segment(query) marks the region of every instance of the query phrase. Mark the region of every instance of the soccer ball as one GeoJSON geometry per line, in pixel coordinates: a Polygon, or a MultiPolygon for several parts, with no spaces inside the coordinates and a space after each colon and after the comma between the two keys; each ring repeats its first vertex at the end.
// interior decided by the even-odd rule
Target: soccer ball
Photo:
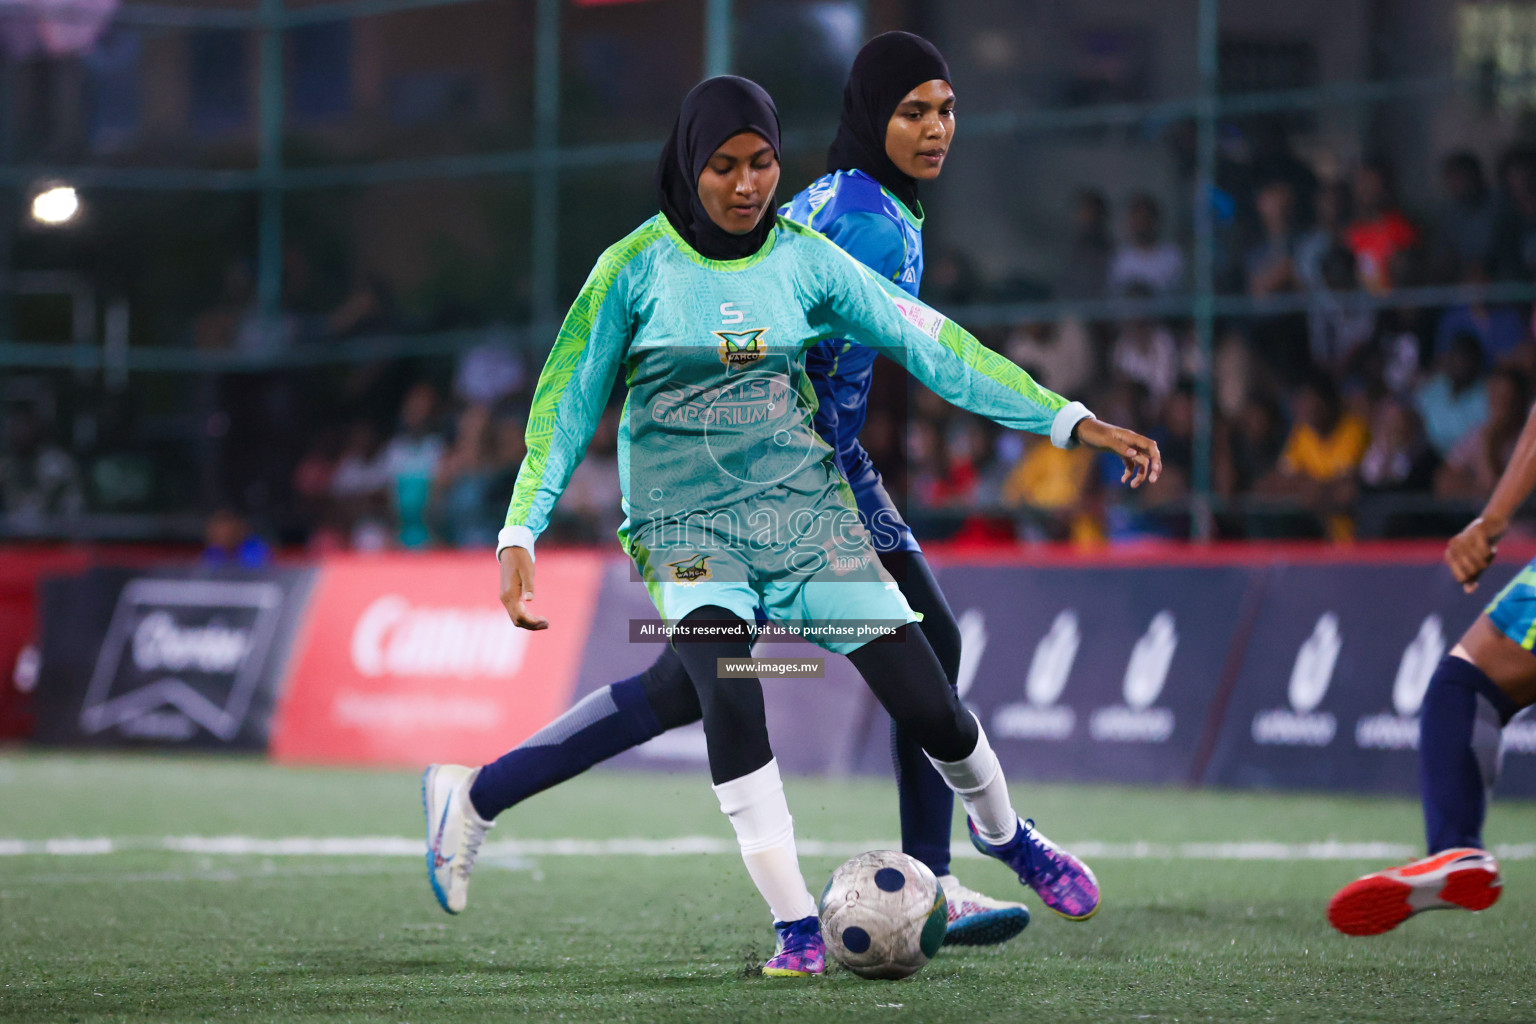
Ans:
{"type": "Polygon", "coordinates": [[[943,942],[948,923],[947,902],[941,887],[929,867],[902,853],[891,851],[871,851],[848,860],[833,873],[820,898],[820,928],[828,949],[835,959],[853,973],[868,979],[900,979],[915,973],[929,961],[943,942]]]}

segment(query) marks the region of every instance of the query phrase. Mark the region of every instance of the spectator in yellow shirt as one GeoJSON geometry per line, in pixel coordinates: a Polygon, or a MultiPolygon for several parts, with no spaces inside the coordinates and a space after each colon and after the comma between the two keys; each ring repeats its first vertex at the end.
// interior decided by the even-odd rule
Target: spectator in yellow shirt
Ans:
{"type": "Polygon", "coordinates": [[[1356,470],[1369,444],[1369,429],[1365,419],[1344,409],[1333,380],[1320,376],[1301,385],[1293,402],[1294,422],[1276,470],[1256,488],[1257,493],[1280,498],[1291,498],[1324,520],[1329,539],[1340,541],[1352,539],[1355,525],[1347,512],[1357,496],[1356,470]]]}
{"type": "Polygon", "coordinates": [[[1087,448],[1057,449],[1048,443],[1038,445],[1032,437],[1025,440],[1026,451],[1004,481],[1001,496],[1004,504],[1013,508],[1028,506],[1044,516],[1047,534],[1053,539],[1067,539],[1082,545],[1092,545],[1103,541],[1103,531],[1092,508],[1091,475],[1096,453],[1087,448]]]}

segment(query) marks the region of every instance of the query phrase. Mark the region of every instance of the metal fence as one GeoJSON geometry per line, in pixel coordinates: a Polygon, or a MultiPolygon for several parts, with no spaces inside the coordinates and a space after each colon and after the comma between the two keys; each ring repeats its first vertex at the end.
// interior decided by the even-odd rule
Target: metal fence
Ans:
{"type": "MultiPolygon", "coordinates": [[[[562,310],[557,270],[560,254],[559,189],[576,174],[622,165],[645,166],[652,162],[661,140],[562,145],[561,65],[564,0],[532,0],[532,143],[524,148],[443,157],[297,166],[286,155],[284,35],[305,26],[471,3],[477,0],[353,0],[292,6],[281,0],[256,0],[254,6],[236,9],[127,3],[116,9],[117,23],[151,29],[221,28],[253,31],[258,39],[254,166],[246,168],[137,167],[16,161],[12,147],[0,146],[0,185],[17,192],[54,179],[95,190],[244,195],[256,198],[256,305],[266,324],[275,326],[282,311],[285,201],[314,190],[448,179],[527,179],[531,192],[529,316],[506,335],[536,353],[546,347],[562,310]]],[[[1056,109],[1000,110],[967,116],[966,137],[1020,138],[1191,121],[1195,130],[1192,273],[1187,294],[1148,300],[1026,302],[977,305],[945,310],[963,323],[976,327],[1072,317],[1103,319],[1148,314],[1189,319],[1202,355],[1198,380],[1191,523],[1196,537],[1209,537],[1215,504],[1212,492],[1212,352],[1217,319],[1301,310],[1307,301],[1301,296],[1260,300],[1218,293],[1215,276],[1217,242],[1212,201],[1218,163],[1218,129],[1224,119],[1256,114],[1368,106],[1490,88],[1490,80],[1441,73],[1387,80],[1336,82],[1315,88],[1224,95],[1218,86],[1221,0],[1197,0],[1198,91],[1192,96],[1156,103],[1117,103],[1056,109]]],[[[198,374],[247,372],[405,356],[434,356],[463,351],[485,338],[475,330],[364,337],[315,348],[255,353],[130,345],[109,327],[105,331],[75,329],[72,344],[61,345],[16,338],[0,339],[0,370],[65,369],[122,380],[136,373],[198,374]]],[[[1522,282],[1492,285],[1415,288],[1382,295],[1363,292],[1340,296],[1341,304],[1363,308],[1446,305],[1482,299],[1516,302],[1536,300],[1536,288],[1522,282]]],[[[731,0],[704,0],[703,67],[709,75],[736,69],[738,5],[731,0]]],[[[819,146],[826,132],[789,132],[788,147],[819,146]]],[[[1521,87],[1520,76],[1493,78],[1494,86],[1521,87]]],[[[853,4],[863,22],[868,5],[853,4]]]]}

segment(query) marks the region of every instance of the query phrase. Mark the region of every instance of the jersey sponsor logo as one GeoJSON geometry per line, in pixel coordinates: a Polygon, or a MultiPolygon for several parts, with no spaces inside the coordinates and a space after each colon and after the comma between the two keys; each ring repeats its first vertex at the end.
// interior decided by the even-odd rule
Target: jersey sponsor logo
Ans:
{"type": "Polygon", "coordinates": [[[1329,610],[1319,617],[1311,634],[1301,645],[1288,684],[1289,709],[1269,709],[1258,712],[1252,721],[1251,732],[1254,742],[1264,745],[1324,747],[1331,743],[1338,728],[1334,714],[1316,711],[1330,686],[1342,644],[1337,615],[1329,610]]]}
{"type": "Polygon", "coordinates": [[[1394,682],[1392,693],[1393,712],[1363,716],[1355,723],[1356,744],[1362,749],[1417,750],[1419,737],[1419,714],[1433,672],[1445,653],[1447,644],[1441,619],[1437,614],[1429,614],[1423,621],[1417,633],[1404,650],[1394,682]]]}
{"type": "Polygon", "coordinates": [[[712,578],[712,572],[706,563],[710,556],[701,554],[680,561],[668,563],[673,573],[674,580],[679,583],[692,584],[712,578]]]}
{"type": "Polygon", "coordinates": [[[933,339],[938,340],[945,319],[943,315],[917,302],[898,299],[893,299],[898,309],[906,320],[933,339]]]}
{"type": "Polygon", "coordinates": [[[735,370],[755,363],[762,359],[767,352],[763,338],[768,328],[752,328],[740,332],[720,331],[711,332],[720,339],[719,356],[728,369],[735,370]]]}
{"type": "Polygon", "coordinates": [[[1065,740],[1071,736],[1075,727],[1074,709],[1056,703],[1066,685],[1081,644],[1081,634],[1077,613],[1072,609],[1064,609],[1054,619],[1050,628],[1035,648],[1024,686],[1026,702],[1004,705],[993,714],[992,731],[1004,739],[1065,740]]]}
{"type": "Polygon", "coordinates": [[[917,280],[915,268],[909,265],[902,274],[900,279],[902,283],[916,283],[917,280]]]}
{"type": "Polygon", "coordinates": [[[503,678],[518,673],[524,658],[528,636],[523,630],[508,629],[504,613],[479,606],[418,606],[400,594],[386,594],[371,602],[355,622],[350,643],[352,666],[363,677],[503,678]]]}
{"type": "Polygon", "coordinates": [[[806,201],[811,210],[812,215],[818,212],[818,208],[826,203],[835,192],[837,187],[835,176],[829,176],[812,183],[806,191],[806,201]]]}
{"type": "Polygon", "coordinates": [[[720,305],[721,324],[729,326],[740,324],[745,320],[746,313],[734,302],[727,302],[720,305]]]}
{"type": "Polygon", "coordinates": [[[653,422],[670,426],[702,425],[723,427],[751,427],[783,420],[795,412],[799,405],[787,376],[765,373],[747,376],[720,387],[703,390],[680,387],[661,393],[652,401],[649,411],[653,422]]]}
{"type": "Polygon", "coordinates": [[[1155,615],[1146,630],[1133,647],[1123,683],[1123,704],[1099,708],[1090,717],[1089,732],[1093,739],[1103,742],[1162,743],[1171,739],[1175,725],[1175,716],[1169,708],[1154,706],[1166,683],[1172,660],[1178,646],[1175,616],[1166,608],[1155,615]]]}

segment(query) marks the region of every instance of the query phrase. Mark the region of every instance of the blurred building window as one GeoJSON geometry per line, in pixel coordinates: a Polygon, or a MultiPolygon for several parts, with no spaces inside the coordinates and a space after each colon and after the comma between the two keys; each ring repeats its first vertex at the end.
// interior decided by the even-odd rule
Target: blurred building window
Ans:
{"type": "Polygon", "coordinates": [[[1134,28],[1103,28],[1078,33],[1072,41],[1063,99],[1069,105],[1087,105],[1118,102],[1134,102],[1149,100],[1153,46],[1148,32],[1134,28]]]}
{"type": "Polygon", "coordinates": [[[84,59],[89,85],[89,133],[92,152],[100,153],[115,151],[128,144],[138,129],[141,115],[140,70],[142,35],[130,28],[119,28],[108,33],[84,59]]]}
{"type": "Polygon", "coordinates": [[[245,32],[233,29],[205,29],[192,32],[189,37],[190,97],[190,126],[197,135],[210,136],[227,134],[244,127],[250,115],[248,48],[245,32]]]}
{"type": "Polygon", "coordinates": [[[1536,6],[1521,2],[1461,3],[1456,13],[1456,60],[1458,73],[1479,77],[1484,84],[1484,98],[1489,104],[1505,110],[1518,110],[1532,106],[1536,98],[1536,6]]]}
{"type": "MultiPolygon", "coordinates": [[[[1219,62],[1219,90],[1224,94],[1235,94],[1303,89],[1317,85],[1319,80],[1319,61],[1316,45],[1308,40],[1224,38],[1220,41],[1219,62]]],[[[1269,118],[1294,131],[1308,131],[1316,126],[1316,113],[1308,108],[1268,114],[1269,118]]]]}
{"type": "Polygon", "coordinates": [[[311,121],[344,116],[352,111],[352,27],[349,21],[334,21],[301,26],[290,31],[290,114],[298,121],[311,121]]]}
{"type": "Polygon", "coordinates": [[[472,71],[453,69],[400,74],[390,79],[387,88],[387,101],[390,120],[399,126],[409,126],[461,122],[476,118],[480,108],[480,84],[478,76],[472,71]]]}
{"type": "Polygon", "coordinates": [[[740,4],[736,38],[739,73],[761,83],[772,94],[787,125],[810,118],[831,122],[837,115],[847,72],[862,43],[860,6],[851,2],[788,2],[784,0],[761,0],[753,4],[740,4]],[[794,61],[784,60],[785,53],[795,53],[794,61]]]}

